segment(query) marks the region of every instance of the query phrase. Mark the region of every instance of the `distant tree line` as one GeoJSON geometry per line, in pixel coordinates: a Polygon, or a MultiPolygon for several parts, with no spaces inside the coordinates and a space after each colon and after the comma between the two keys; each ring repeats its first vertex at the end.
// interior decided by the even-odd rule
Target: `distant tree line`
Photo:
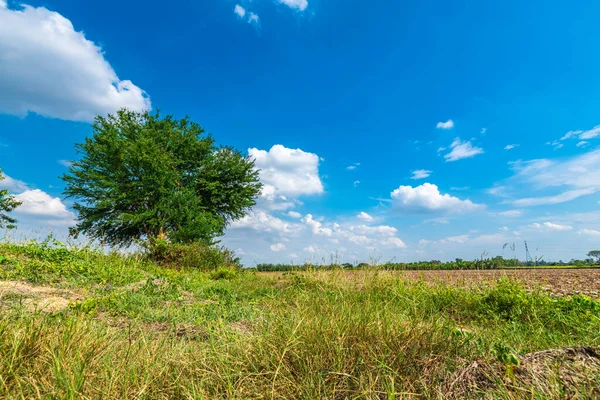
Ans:
{"type": "Polygon", "coordinates": [[[388,262],[379,264],[359,263],[340,263],[318,264],[304,263],[306,264],[277,264],[261,263],[256,266],[257,271],[266,272],[285,271],[298,271],[314,269],[325,270],[343,269],[344,270],[357,270],[373,268],[385,270],[490,270],[508,268],[555,266],[559,267],[564,266],[594,267],[598,265],[598,260],[590,257],[582,260],[578,259],[572,259],[568,261],[548,261],[542,260],[525,262],[514,259],[507,259],[500,256],[484,259],[478,259],[471,261],[465,260],[458,258],[452,261],[442,262],[438,260],[411,262],[388,262]]]}

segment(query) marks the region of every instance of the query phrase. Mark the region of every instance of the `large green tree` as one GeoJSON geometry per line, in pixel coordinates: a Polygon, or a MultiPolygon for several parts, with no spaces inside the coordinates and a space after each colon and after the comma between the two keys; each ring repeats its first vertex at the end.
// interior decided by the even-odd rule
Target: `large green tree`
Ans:
{"type": "Polygon", "coordinates": [[[597,263],[600,263],[600,250],[591,250],[593,251],[589,251],[587,254],[588,257],[592,257],[596,259],[597,263]]]}
{"type": "Polygon", "coordinates": [[[73,162],[63,179],[66,183],[65,195],[75,199],[74,209],[78,211],[78,224],[70,231],[75,236],[81,233],[115,246],[127,246],[137,239],[147,240],[151,247],[157,238],[167,238],[171,241],[181,243],[199,241],[212,242],[215,237],[222,235],[227,224],[244,216],[254,204],[262,186],[253,161],[231,147],[218,147],[210,135],[205,134],[201,126],[187,118],[178,120],[169,115],[163,118],[159,113],[138,113],[122,109],[114,115],[96,118],[93,124],[93,135],[76,147],[80,159],[73,162]]]}
{"type": "MultiPolygon", "coordinates": [[[[9,216],[8,213],[10,212],[20,205],[21,203],[20,201],[16,200],[14,196],[9,195],[9,190],[0,190],[0,228],[7,228],[11,229],[16,227],[17,220],[9,216]]],[[[0,168],[0,181],[4,180],[4,176],[0,168]]]]}

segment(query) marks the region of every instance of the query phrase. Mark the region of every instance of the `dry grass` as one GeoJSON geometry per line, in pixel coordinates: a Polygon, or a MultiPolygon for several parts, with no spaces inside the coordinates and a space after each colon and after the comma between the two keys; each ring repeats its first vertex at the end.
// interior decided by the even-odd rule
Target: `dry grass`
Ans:
{"type": "Polygon", "coordinates": [[[600,302],[581,295],[552,296],[495,275],[449,274],[445,284],[423,273],[352,272],[302,273],[271,275],[246,272],[223,277],[195,271],[165,269],[136,258],[82,251],[0,245],[0,253],[6,261],[0,265],[0,277],[53,296],[73,299],[68,307],[43,313],[0,297],[4,310],[0,317],[0,398],[175,399],[444,399],[452,393],[459,398],[565,398],[594,398],[588,382],[598,382],[599,371],[593,357],[568,356],[568,352],[544,352],[549,349],[600,346],[600,302]]]}

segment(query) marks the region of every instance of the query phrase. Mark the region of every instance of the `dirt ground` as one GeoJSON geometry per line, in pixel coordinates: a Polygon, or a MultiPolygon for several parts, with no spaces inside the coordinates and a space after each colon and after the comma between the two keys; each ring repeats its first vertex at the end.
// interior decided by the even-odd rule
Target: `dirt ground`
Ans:
{"type": "Polygon", "coordinates": [[[75,291],[60,289],[44,286],[36,286],[25,282],[13,281],[0,281],[0,308],[8,306],[21,305],[32,311],[38,311],[51,313],[59,311],[68,307],[70,303],[82,299],[81,295],[75,291]]]}
{"type": "MultiPolygon", "coordinates": [[[[499,279],[504,277],[521,282],[525,286],[532,289],[540,288],[558,296],[581,294],[593,297],[600,297],[600,269],[525,269],[521,270],[463,270],[441,271],[379,271],[378,276],[401,277],[410,280],[422,280],[429,283],[441,282],[462,287],[471,287],[475,285],[495,282],[499,279]]],[[[324,271],[322,272],[311,273],[319,279],[327,280],[334,279],[341,279],[359,284],[374,273],[370,271],[338,271],[330,272],[324,271]]],[[[282,273],[261,273],[274,276],[282,275],[282,273]]]]}

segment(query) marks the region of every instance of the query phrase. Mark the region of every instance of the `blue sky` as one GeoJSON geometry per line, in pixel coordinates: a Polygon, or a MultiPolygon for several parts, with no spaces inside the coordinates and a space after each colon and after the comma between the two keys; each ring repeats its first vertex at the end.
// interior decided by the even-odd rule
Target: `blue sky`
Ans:
{"type": "Polygon", "coordinates": [[[476,258],[483,252],[503,255],[503,243],[516,243],[518,257],[524,258],[523,240],[546,259],[583,258],[587,251],[600,246],[600,99],[600,83],[597,21],[600,9],[598,2],[518,1],[493,2],[372,2],[305,0],[222,0],[158,2],[122,1],[83,2],[72,0],[28,1],[26,5],[0,0],[0,166],[9,177],[0,186],[12,189],[25,204],[15,212],[22,224],[12,237],[36,237],[50,230],[63,237],[75,218],[59,177],[74,154],[74,145],[91,133],[90,118],[126,107],[134,109],[157,108],[180,117],[188,114],[221,142],[249,152],[261,169],[265,189],[253,213],[229,228],[222,242],[238,251],[246,263],[319,261],[337,253],[344,261],[476,258]]]}

